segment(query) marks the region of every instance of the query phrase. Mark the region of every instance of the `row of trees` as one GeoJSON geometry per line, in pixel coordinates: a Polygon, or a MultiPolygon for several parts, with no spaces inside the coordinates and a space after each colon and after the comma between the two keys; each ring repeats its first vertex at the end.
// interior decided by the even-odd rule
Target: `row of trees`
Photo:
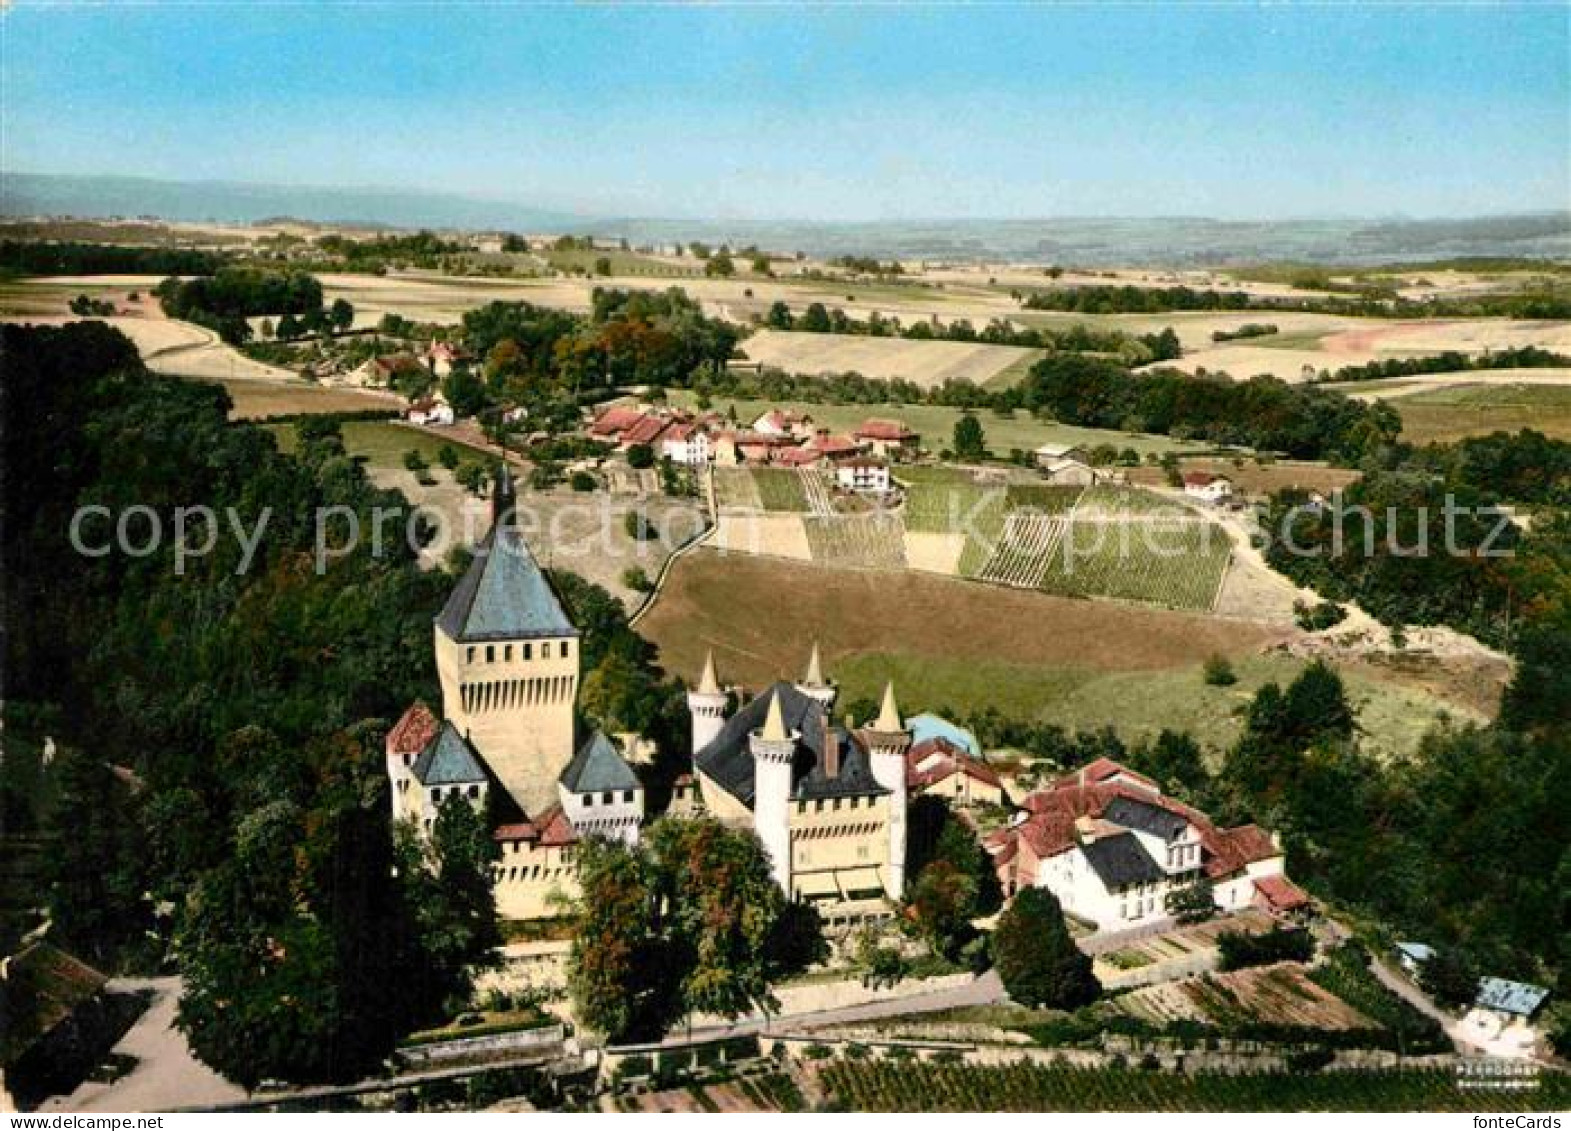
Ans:
{"type": "Polygon", "coordinates": [[[213,275],[228,260],[217,252],[187,248],[128,246],[80,242],[45,242],[0,240],[0,275],[79,275],[98,274],[213,275]]]}
{"type": "Polygon", "coordinates": [[[305,334],[347,329],[353,322],[353,308],[346,300],[337,300],[331,308],[324,308],[322,285],[313,275],[293,270],[272,270],[247,266],[224,266],[213,274],[183,280],[172,275],[154,288],[165,314],[214,329],[227,343],[242,344],[252,337],[249,318],[257,316],[280,317],[275,331],[281,340],[305,334]]]}
{"type": "Polygon", "coordinates": [[[1145,287],[1101,284],[1043,289],[1025,296],[1021,304],[1027,309],[1091,314],[1160,313],[1175,311],[1298,311],[1357,317],[1412,318],[1440,318],[1505,317],[1529,319],[1558,319],[1571,316],[1571,297],[1553,288],[1516,294],[1493,294],[1419,301],[1401,298],[1388,289],[1368,288],[1353,294],[1283,297],[1188,287],[1145,287]]]}

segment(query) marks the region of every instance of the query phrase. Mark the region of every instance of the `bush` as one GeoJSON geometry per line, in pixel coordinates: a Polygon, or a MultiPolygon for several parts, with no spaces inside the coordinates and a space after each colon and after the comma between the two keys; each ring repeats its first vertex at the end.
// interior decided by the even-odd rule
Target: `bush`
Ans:
{"type": "Polygon", "coordinates": [[[628,449],[626,455],[629,466],[636,470],[648,469],[654,466],[655,458],[652,446],[648,444],[633,444],[628,449]]]}
{"type": "Polygon", "coordinates": [[[1221,971],[1229,971],[1287,961],[1307,963],[1314,955],[1314,940],[1307,930],[1296,928],[1274,928],[1266,933],[1253,935],[1237,932],[1224,932],[1218,938],[1221,971]]]}
{"type": "Polygon", "coordinates": [[[598,486],[598,482],[594,476],[586,471],[580,470],[572,473],[570,480],[570,487],[577,492],[593,492],[598,486]]]}
{"type": "Polygon", "coordinates": [[[1346,610],[1339,604],[1327,601],[1311,606],[1302,601],[1295,601],[1293,608],[1296,622],[1303,630],[1311,632],[1322,631],[1342,622],[1346,616],[1346,610]]]}
{"type": "Polygon", "coordinates": [[[633,566],[625,570],[621,576],[624,586],[638,592],[648,592],[653,589],[653,584],[642,567],[633,566]]]}
{"type": "Polygon", "coordinates": [[[1237,681],[1237,676],[1229,660],[1220,654],[1213,654],[1205,660],[1203,673],[1204,681],[1208,686],[1224,687],[1234,685],[1237,681]]]}

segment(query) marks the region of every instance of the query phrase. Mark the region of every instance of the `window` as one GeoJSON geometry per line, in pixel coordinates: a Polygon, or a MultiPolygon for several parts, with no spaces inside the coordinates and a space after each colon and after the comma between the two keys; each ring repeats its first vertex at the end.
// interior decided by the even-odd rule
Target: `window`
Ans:
{"type": "Polygon", "coordinates": [[[566,659],[569,655],[569,642],[565,640],[560,642],[560,657],[566,659]]]}
{"type": "Polygon", "coordinates": [[[585,794],[583,797],[583,805],[586,807],[592,807],[595,803],[595,799],[593,794],[585,794]]]}
{"type": "Polygon", "coordinates": [[[614,791],[604,791],[601,796],[603,804],[612,804],[614,801],[614,791]]]}
{"type": "Polygon", "coordinates": [[[495,658],[495,648],[491,645],[487,645],[485,651],[485,662],[489,664],[494,662],[495,658]]]}
{"type": "Polygon", "coordinates": [[[522,658],[526,661],[532,660],[532,644],[527,642],[522,645],[522,658]]]}
{"type": "Polygon", "coordinates": [[[505,662],[511,662],[512,658],[512,647],[510,644],[504,646],[503,653],[503,658],[505,662]]]}
{"type": "Polygon", "coordinates": [[[627,803],[632,803],[635,799],[635,791],[631,790],[626,790],[623,794],[623,801],[627,803]]]}
{"type": "Polygon", "coordinates": [[[842,804],[842,799],[837,797],[833,799],[832,806],[833,810],[837,812],[841,810],[842,804]]]}
{"type": "Polygon", "coordinates": [[[823,799],[817,799],[814,803],[814,811],[821,814],[824,810],[824,803],[823,799]]]}
{"type": "Polygon", "coordinates": [[[473,646],[469,646],[466,650],[466,662],[473,663],[476,655],[476,648],[473,646]]]}

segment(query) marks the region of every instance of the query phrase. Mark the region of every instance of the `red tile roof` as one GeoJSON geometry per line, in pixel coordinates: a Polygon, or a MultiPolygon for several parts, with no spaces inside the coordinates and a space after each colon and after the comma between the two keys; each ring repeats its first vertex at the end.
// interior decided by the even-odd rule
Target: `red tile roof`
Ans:
{"type": "Polygon", "coordinates": [[[808,442],[811,447],[824,454],[832,456],[840,453],[853,454],[861,451],[861,446],[853,438],[842,435],[833,435],[819,434],[808,442]]]}
{"type": "MultiPolygon", "coordinates": [[[[1252,824],[1221,830],[1203,813],[1158,792],[1153,782],[1146,786],[1116,779],[1123,775],[1149,784],[1149,780],[1106,758],[1087,765],[1083,772],[1067,776],[1026,797],[1020,805],[1028,814],[1026,819],[994,836],[1015,839],[1026,845],[1038,860],[1064,853],[1078,844],[1076,822],[1081,817],[1100,818],[1111,801],[1121,797],[1157,806],[1187,820],[1200,834],[1204,871],[1214,880],[1239,873],[1246,865],[1282,855],[1268,832],[1252,824]]],[[[1022,882],[1034,882],[1034,875],[1025,875],[1022,882]]]]}
{"type": "Polygon", "coordinates": [[[439,721],[423,701],[418,701],[409,707],[400,719],[388,733],[385,744],[388,756],[421,753],[436,734],[440,726],[439,721]]]}
{"type": "Polygon", "coordinates": [[[1284,876],[1274,875],[1257,878],[1254,882],[1255,889],[1268,910],[1277,912],[1294,910],[1308,905],[1310,901],[1306,893],[1299,888],[1284,876]]]}
{"type": "Polygon", "coordinates": [[[1182,480],[1185,486],[1207,486],[1219,481],[1226,481],[1224,477],[1207,472],[1197,471],[1183,473],[1182,480]]]}
{"type": "Polygon", "coordinates": [[[821,456],[821,452],[804,447],[773,451],[772,462],[786,466],[803,466],[815,463],[821,456]]]}
{"type": "Polygon", "coordinates": [[[615,406],[608,409],[599,416],[590,427],[590,432],[595,435],[605,436],[621,433],[644,418],[644,414],[635,409],[624,406],[615,406]]]}
{"type": "Polygon", "coordinates": [[[648,444],[658,439],[668,426],[668,421],[652,415],[646,415],[623,433],[621,439],[625,444],[648,444]]]}
{"type": "Polygon", "coordinates": [[[493,832],[493,838],[502,843],[515,841],[535,843],[542,847],[559,847],[574,843],[578,840],[576,833],[559,804],[554,804],[534,820],[500,826],[493,832]]]}
{"type": "Polygon", "coordinates": [[[916,434],[912,432],[901,422],[882,419],[867,419],[855,432],[856,438],[885,441],[902,441],[914,439],[916,434]]]}

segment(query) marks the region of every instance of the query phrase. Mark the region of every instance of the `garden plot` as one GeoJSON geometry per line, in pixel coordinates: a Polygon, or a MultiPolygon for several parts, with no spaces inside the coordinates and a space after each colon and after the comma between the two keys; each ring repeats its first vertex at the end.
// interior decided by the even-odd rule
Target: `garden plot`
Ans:
{"type": "Polygon", "coordinates": [[[812,514],[820,516],[832,516],[837,513],[824,474],[816,468],[805,467],[797,469],[797,473],[801,480],[804,494],[812,514]]]}
{"type": "Polygon", "coordinates": [[[903,570],[906,566],[903,525],[897,515],[881,514],[842,516],[810,516],[802,520],[814,562],[826,565],[903,570]]]}
{"type": "Polygon", "coordinates": [[[1227,1029],[1256,1024],[1299,1026],[1324,1030],[1355,1030],[1375,1027],[1369,1018],[1309,979],[1304,966],[1294,963],[1282,963],[1147,987],[1128,994],[1121,1001],[1123,1010],[1159,1025],[1186,1019],[1227,1029]]]}
{"type": "Polygon", "coordinates": [[[767,511],[805,513],[811,510],[806,487],[802,476],[795,469],[761,468],[745,472],[753,477],[762,509],[767,511]]]}

